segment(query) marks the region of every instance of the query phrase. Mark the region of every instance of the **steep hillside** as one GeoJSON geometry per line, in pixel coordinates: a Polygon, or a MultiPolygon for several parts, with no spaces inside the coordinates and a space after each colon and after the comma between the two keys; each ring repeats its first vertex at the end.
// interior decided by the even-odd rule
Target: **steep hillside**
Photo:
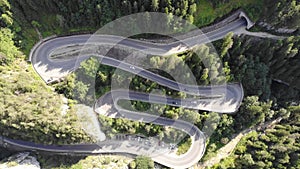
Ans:
{"type": "Polygon", "coordinates": [[[283,40],[279,40],[263,39],[255,37],[244,36],[242,37],[236,38],[233,47],[229,52],[230,55],[226,55],[229,59],[229,64],[232,68],[233,73],[237,74],[236,79],[242,81],[246,90],[250,91],[249,95],[250,94],[258,93],[265,98],[269,98],[270,95],[269,90],[270,92],[269,84],[271,84],[270,80],[278,79],[289,84],[291,86],[299,89],[300,83],[300,72],[298,71],[300,68],[299,62],[300,58],[299,48],[300,42],[299,36],[291,37],[287,38],[283,40]],[[250,79],[245,79],[245,74],[251,75],[250,79]]]}
{"type": "MultiPolygon", "coordinates": [[[[158,11],[167,13],[171,16],[176,15],[195,23],[199,27],[210,24],[232,11],[241,7],[247,12],[252,19],[272,27],[271,31],[283,28],[294,30],[299,28],[299,1],[295,0],[264,1],[258,0],[224,0],[220,1],[196,0],[93,0],[42,0],[38,1],[28,0],[0,0],[0,119],[0,134],[12,138],[50,144],[65,144],[92,141],[82,130],[72,107],[74,96],[70,95],[76,91],[85,98],[88,86],[84,86],[76,77],[72,75],[62,82],[51,87],[47,86],[36,74],[30,64],[25,61],[32,46],[41,38],[54,34],[66,34],[91,31],[92,32],[109,22],[117,18],[128,14],[146,11],[158,11]],[[62,96],[56,93],[60,93],[70,98],[68,104],[71,108],[66,114],[62,113],[62,96]]],[[[218,79],[216,75],[215,81],[242,81],[245,91],[245,99],[239,111],[234,115],[222,115],[218,125],[213,126],[216,130],[208,142],[208,148],[203,161],[215,155],[216,151],[228,142],[233,135],[247,128],[262,124],[284,115],[283,120],[277,125],[267,130],[254,133],[243,140],[229,159],[223,161],[217,168],[241,168],[245,166],[249,168],[270,168],[299,167],[299,106],[290,106],[299,104],[300,73],[299,69],[300,53],[299,55],[300,41],[299,36],[291,37],[281,40],[274,40],[243,36],[234,36],[230,34],[223,39],[215,43],[223,61],[226,78],[218,79]]],[[[200,84],[209,84],[209,76],[218,72],[220,65],[206,69],[199,59],[190,52],[163,58],[154,57],[150,60],[153,66],[166,66],[172,71],[176,71],[177,66],[184,62],[189,66],[200,84]],[[174,58],[181,59],[179,63],[175,62],[174,58]]],[[[179,132],[152,125],[136,123],[121,119],[114,120],[109,118],[99,117],[104,129],[111,130],[115,133],[142,133],[146,135],[158,135],[173,138],[181,136],[179,132]]],[[[171,107],[164,108],[154,105],[151,110],[155,113],[160,113],[167,117],[176,119],[182,117],[194,122],[201,128],[205,119],[217,120],[217,114],[171,107]]],[[[134,77],[130,87],[135,90],[149,92],[159,89],[166,94],[177,97],[187,97],[183,94],[171,91],[145,79],[134,77]]],[[[101,95],[110,89],[110,82],[113,68],[101,65],[97,67],[97,95],[101,95]]],[[[132,102],[134,108],[142,111],[149,109],[150,105],[142,102],[132,102]]],[[[91,68],[92,62],[88,59],[79,70],[87,73],[91,68]]],[[[203,46],[199,49],[208,60],[213,61],[212,54],[203,46]]],[[[179,147],[181,152],[185,152],[189,146],[189,141],[183,140],[179,147]]],[[[66,163],[65,158],[53,159],[56,167],[66,163]]],[[[86,163],[82,160],[78,166],[86,163]]],[[[163,75],[169,76],[155,70],[163,75]]]]}
{"type": "Polygon", "coordinates": [[[287,110],[288,114],[284,118],[279,124],[271,124],[264,128],[256,132],[252,132],[241,141],[234,151],[232,155],[213,167],[211,168],[278,168],[299,168],[300,164],[299,156],[300,152],[299,132],[300,132],[299,120],[300,106],[292,106],[287,110]]]}
{"type": "Polygon", "coordinates": [[[29,140],[42,143],[68,143],[86,141],[89,139],[78,125],[77,118],[72,111],[63,116],[61,108],[63,104],[61,96],[53,92],[36,74],[31,66],[25,61],[25,57],[15,45],[14,34],[14,23],[8,22],[6,21],[11,19],[10,4],[5,0],[0,0],[0,10],[2,14],[0,33],[0,106],[0,135],[7,136],[11,138],[29,140]],[[5,15],[6,13],[8,18],[3,19],[5,15]]]}
{"type": "Polygon", "coordinates": [[[297,0],[280,0],[276,1],[270,0],[266,0],[264,4],[264,10],[261,16],[260,22],[261,21],[262,23],[260,24],[265,26],[264,27],[274,32],[293,32],[298,29],[300,28],[300,2],[297,0]]]}

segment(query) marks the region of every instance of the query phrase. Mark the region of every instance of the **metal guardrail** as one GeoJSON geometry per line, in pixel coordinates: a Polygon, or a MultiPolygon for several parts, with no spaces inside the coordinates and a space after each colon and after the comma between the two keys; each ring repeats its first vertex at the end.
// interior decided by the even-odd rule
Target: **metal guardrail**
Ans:
{"type": "Polygon", "coordinates": [[[39,41],[34,45],[30,51],[29,57],[28,61],[31,62],[32,62],[32,57],[34,53],[35,50],[43,43],[49,40],[53,39],[57,37],[57,35],[53,35],[48,37],[47,37],[39,41]]]}

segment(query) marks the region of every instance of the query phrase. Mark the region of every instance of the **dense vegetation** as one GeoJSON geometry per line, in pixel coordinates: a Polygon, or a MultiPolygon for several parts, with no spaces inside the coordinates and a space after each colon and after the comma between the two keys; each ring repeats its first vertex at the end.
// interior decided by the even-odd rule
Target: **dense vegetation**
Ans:
{"type": "Polygon", "coordinates": [[[13,23],[13,19],[11,17],[12,14],[10,10],[11,7],[9,3],[5,0],[1,0],[0,3],[0,40],[1,44],[0,49],[0,65],[4,65],[5,64],[10,63],[17,58],[21,57],[21,53],[19,52],[17,48],[14,44],[15,43],[13,39],[14,37],[13,32],[8,28],[11,27],[13,23]]]}
{"type": "Polygon", "coordinates": [[[126,157],[122,156],[100,155],[102,156],[89,156],[85,158],[81,159],[79,159],[79,161],[74,164],[74,161],[68,164],[67,165],[65,161],[61,161],[66,165],[55,166],[55,161],[47,161],[46,164],[48,165],[43,165],[42,168],[57,169],[90,169],[94,168],[109,169],[115,169],[126,168],[129,164],[130,159],[126,157]]]}
{"type": "Polygon", "coordinates": [[[260,0],[199,0],[199,3],[197,3],[197,10],[194,22],[196,26],[201,27],[210,24],[215,21],[218,20],[226,15],[227,15],[232,11],[236,9],[241,8],[246,11],[247,15],[253,20],[256,21],[260,18],[261,14],[264,9],[264,1],[260,0]]]}
{"type": "Polygon", "coordinates": [[[47,87],[34,72],[31,66],[24,61],[24,56],[14,44],[14,32],[9,28],[13,23],[7,23],[5,17],[10,17],[10,4],[5,0],[1,0],[0,4],[2,16],[1,22],[0,35],[0,89],[1,96],[0,105],[0,129],[1,135],[12,138],[26,140],[41,143],[56,143],[58,144],[80,142],[84,140],[88,140],[88,138],[78,126],[76,116],[71,111],[64,116],[61,114],[62,100],[61,96],[55,94],[51,88],[47,87]]]}
{"type": "Polygon", "coordinates": [[[63,1],[51,0],[53,1],[45,0],[38,2],[39,5],[35,4],[37,2],[29,1],[17,1],[13,3],[28,20],[36,20],[38,21],[42,19],[37,15],[40,11],[37,9],[43,9],[51,13],[52,17],[57,20],[60,26],[64,27],[93,26],[101,26],[113,20],[122,16],[134,13],[147,11],[149,12],[153,11],[162,12],[168,13],[172,15],[181,16],[185,19],[193,20],[193,16],[196,11],[196,4],[195,0],[182,0],[178,1],[172,0],[143,0],[145,1],[137,0],[127,0],[123,1],[113,0],[104,0],[106,1],[95,0],[79,1],[73,2],[65,0],[63,1]]]}
{"type": "Polygon", "coordinates": [[[61,158],[61,156],[47,156],[46,155],[47,159],[41,158],[38,160],[44,161],[41,167],[47,169],[84,169],[88,168],[89,169],[93,168],[110,169],[118,169],[122,168],[137,169],[153,169],[154,167],[154,163],[152,159],[148,157],[144,156],[138,156],[134,159],[133,160],[127,157],[121,156],[105,155],[102,155],[98,156],[90,156],[80,159],[75,157],[71,158],[64,158],[66,157],[61,158]],[[59,161],[64,164],[62,165],[58,164],[54,161],[59,161]]]}
{"type": "Polygon", "coordinates": [[[272,79],[279,79],[293,87],[299,88],[300,84],[299,79],[299,64],[297,64],[300,60],[300,54],[298,50],[300,41],[299,37],[290,37],[283,40],[278,40],[262,39],[251,37],[242,37],[236,39],[234,47],[229,52],[227,56],[232,72],[236,76],[236,80],[239,80],[243,82],[244,86],[250,95],[257,94],[263,98],[261,99],[266,99],[270,98],[270,85],[272,79]]]}
{"type": "Polygon", "coordinates": [[[79,31],[86,32],[98,30],[102,26],[113,20],[125,15],[146,11],[151,12],[163,12],[168,14],[170,19],[175,15],[192,22],[194,21],[194,15],[197,9],[197,5],[195,0],[182,0],[178,1],[172,0],[166,0],[162,1],[158,0],[148,0],[144,1],[138,0],[127,0],[123,1],[113,0],[100,0],[70,1],[66,0],[62,1],[54,0],[30,1],[12,1],[12,9],[14,13],[17,25],[22,25],[22,31],[17,31],[22,40],[20,45],[25,49],[27,54],[34,43],[38,39],[40,35],[36,32],[40,29],[42,36],[48,36],[54,34],[66,34],[79,31]]]}
{"type": "MultiPolygon", "coordinates": [[[[291,110],[283,107],[299,101],[299,95],[294,93],[291,96],[283,96],[276,92],[283,87],[276,87],[272,89],[272,78],[279,69],[272,68],[275,62],[289,64],[289,58],[298,57],[298,51],[293,48],[293,44],[298,44],[297,38],[291,38],[281,41],[247,37],[248,36],[234,37],[230,34],[222,41],[216,42],[216,46],[221,55],[225,66],[223,69],[226,73],[225,79],[218,79],[218,75],[214,76],[216,82],[225,80],[230,81],[243,81],[246,97],[238,112],[234,116],[226,115],[222,115],[219,124],[213,128],[216,129],[209,141],[207,153],[203,160],[208,159],[215,155],[216,150],[228,143],[233,134],[260,124],[271,121],[279,117],[289,118],[291,110]],[[288,102],[281,102],[281,98],[289,97],[288,102]],[[282,58],[287,58],[277,62],[282,58]],[[260,52],[256,52],[258,48],[260,52]]],[[[158,71],[162,67],[168,72],[172,72],[175,74],[183,62],[187,63],[198,80],[197,84],[207,84],[212,82],[214,78],[208,79],[213,74],[214,67],[207,68],[200,62],[206,59],[212,61],[209,65],[213,65],[213,59],[208,59],[213,55],[206,46],[202,46],[197,49],[202,55],[201,60],[192,52],[162,58],[157,56],[151,57],[148,60],[152,67],[157,69],[150,70],[170,78],[170,76],[165,72],[158,71]]],[[[122,132],[134,134],[139,133],[153,136],[168,137],[168,130],[159,126],[142,124],[122,119],[114,119],[99,117],[104,131],[108,127],[112,133],[118,133],[122,132]]],[[[199,128],[203,128],[203,122],[208,118],[218,118],[213,114],[208,114],[204,112],[198,112],[174,108],[169,106],[165,107],[155,105],[152,107],[147,104],[140,102],[132,102],[133,106],[136,110],[159,114],[174,119],[183,118],[189,121],[193,121],[199,128]]],[[[91,79],[96,78],[95,86],[102,86],[96,89],[97,96],[103,94],[103,89],[108,90],[112,76],[117,79],[121,85],[126,78],[126,72],[113,76],[114,69],[101,65],[94,64],[98,61],[93,58],[83,63],[78,72],[81,73],[85,72],[85,76],[80,75],[80,77],[87,77],[87,75],[97,75],[91,79]],[[97,69],[91,67],[90,65],[94,65],[97,69]]],[[[133,77],[131,84],[131,89],[144,92],[150,92],[154,90],[160,90],[164,94],[176,97],[185,97],[187,96],[170,90],[148,80],[138,77],[133,77]]],[[[68,84],[73,87],[70,82],[81,83],[83,79],[69,80],[77,76],[71,75],[62,85],[68,84]]],[[[188,149],[188,142],[182,142],[179,147],[184,147],[177,153],[181,153],[188,149]]],[[[74,90],[83,91],[88,91],[69,88],[60,91],[70,91],[74,90]]],[[[289,78],[294,78],[297,74],[289,74],[289,78]]],[[[85,92],[82,98],[88,98],[85,92]]],[[[277,156],[273,161],[280,160],[277,156]]],[[[290,86],[288,90],[294,90],[290,86]]],[[[85,89],[89,87],[86,83],[85,89]]],[[[291,132],[296,133],[293,129],[291,132]]]]}
{"type": "Polygon", "coordinates": [[[3,27],[9,26],[13,24],[12,14],[10,10],[11,8],[11,6],[7,0],[1,0],[0,3],[0,9],[1,7],[0,12],[1,16],[0,17],[1,21],[0,22],[0,26],[3,27]]]}
{"type": "MultiPolygon", "coordinates": [[[[233,9],[243,7],[252,18],[271,24],[277,27],[299,28],[299,2],[295,0],[266,1],[252,0],[231,1],[227,0],[218,1],[194,0],[151,0],[144,1],[90,0],[74,2],[68,1],[45,0],[41,1],[14,1],[0,0],[0,120],[0,134],[13,138],[51,144],[62,144],[86,141],[91,141],[83,131],[78,123],[70,100],[71,109],[65,115],[61,114],[62,101],[60,96],[54,93],[52,88],[45,85],[26,62],[18,47],[27,53],[39,37],[37,32],[41,31],[43,36],[89,30],[94,30],[108,22],[124,15],[145,11],[158,11],[182,17],[199,26],[210,24],[216,19],[225,15],[233,9]]],[[[211,158],[219,148],[228,143],[233,135],[245,129],[260,125],[278,118],[283,117],[279,124],[252,133],[243,139],[230,157],[226,159],[214,168],[299,168],[299,105],[299,83],[299,51],[300,41],[298,36],[277,40],[263,39],[246,36],[235,37],[229,33],[224,39],[215,43],[217,50],[220,54],[223,64],[223,69],[214,59],[214,53],[206,46],[201,46],[196,49],[202,57],[197,57],[193,51],[162,58],[157,56],[147,58],[153,69],[150,70],[167,77],[171,77],[167,72],[180,73],[178,67],[185,63],[189,66],[197,80],[197,84],[221,83],[228,81],[241,81],[244,87],[246,96],[240,109],[235,115],[221,115],[219,124],[212,126],[215,131],[208,141],[207,151],[203,160],[211,158]],[[224,70],[225,76],[220,76],[217,70],[224,70]],[[211,67],[205,67],[202,61],[207,61],[211,67]],[[284,81],[279,83],[273,80],[279,80],[284,81]],[[165,72],[158,69],[165,68],[165,72]]],[[[116,78],[113,73],[115,69],[107,66],[99,65],[95,59],[90,59],[83,63],[77,73],[69,76],[62,82],[54,86],[57,92],[63,94],[69,98],[89,105],[93,104],[95,99],[110,90],[111,79],[114,78],[122,85],[126,72],[122,72],[116,78]]],[[[141,134],[160,137],[165,137],[167,142],[173,142],[177,139],[185,137],[182,132],[159,126],[120,119],[111,119],[100,115],[99,119],[105,132],[114,134],[119,133],[141,134]]],[[[130,108],[140,111],[146,111],[175,119],[181,118],[194,123],[201,129],[206,119],[218,120],[217,114],[158,105],[152,105],[140,102],[133,102],[130,108]]],[[[134,77],[131,82],[130,89],[149,93],[158,91],[162,94],[183,98],[188,97],[184,94],[173,91],[140,77],[134,77]]],[[[111,162],[119,161],[111,158],[93,158],[89,157],[70,168],[92,167],[90,161],[96,161],[105,167],[111,162]]],[[[135,169],[144,166],[153,167],[153,162],[146,157],[139,157],[128,166],[135,169]]],[[[186,138],[180,143],[178,154],[183,153],[189,148],[190,140],[186,138]]],[[[66,163],[62,157],[57,163],[66,163]]],[[[69,168],[69,166],[63,166],[59,168],[69,168]]],[[[40,157],[41,162],[46,158],[40,157]]]]}
{"type": "MultiPolygon", "coordinates": [[[[171,79],[170,73],[175,77],[180,77],[182,83],[188,83],[182,79],[192,76],[187,74],[185,78],[182,75],[182,71],[185,63],[190,67],[192,72],[197,80],[196,83],[201,85],[214,84],[221,84],[232,79],[230,74],[230,70],[227,63],[223,68],[216,58],[218,57],[215,51],[206,45],[202,45],[195,49],[196,53],[191,51],[178,55],[174,55],[163,57],[155,56],[146,58],[146,62],[153,68],[149,70],[171,79]],[[225,71],[224,75],[220,72],[225,71]],[[205,61],[205,65],[201,63],[205,61]]],[[[110,90],[112,79],[121,86],[126,83],[130,74],[120,70],[119,73],[114,73],[115,69],[99,64],[97,59],[92,57],[81,64],[81,66],[75,73],[68,76],[65,81],[56,85],[57,92],[64,94],[71,99],[75,99],[80,103],[87,104],[92,106],[97,98],[110,90]]],[[[183,138],[183,134],[175,130],[172,130],[166,127],[157,126],[150,124],[144,124],[136,122],[130,122],[124,119],[113,119],[101,116],[100,119],[102,125],[102,129],[108,134],[126,133],[135,134],[143,134],[153,136],[158,136],[168,142],[175,142],[183,138]]],[[[195,124],[200,128],[202,128],[204,123],[207,118],[215,118],[216,115],[205,112],[172,107],[171,106],[157,105],[150,106],[149,104],[133,101],[131,107],[126,107],[138,111],[146,111],[147,113],[151,113],[174,119],[182,119],[195,124]]],[[[140,77],[135,76],[131,81],[129,88],[132,90],[149,93],[157,91],[161,92],[160,94],[183,98],[188,97],[183,93],[177,92],[161,86],[156,83],[140,77]]],[[[225,54],[231,44],[229,41],[229,45],[224,45],[221,47],[225,54]]],[[[179,150],[185,152],[189,147],[184,144],[184,142],[182,143],[185,150],[179,150]]],[[[232,33],[225,38],[226,41],[232,38],[232,33]]]]}
{"type": "Polygon", "coordinates": [[[26,62],[18,60],[14,60],[12,65],[8,65],[0,66],[0,83],[1,99],[0,104],[1,110],[0,115],[1,119],[0,124],[0,129],[1,135],[8,136],[9,138],[13,138],[37,142],[40,143],[54,143],[61,144],[66,143],[79,142],[83,140],[87,140],[87,137],[78,125],[76,115],[71,111],[65,115],[62,115],[62,98],[56,94],[41,81],[26,62]]]}
{"type": "Polygon", "coordinates": [[[122,16],[134,13],[146,11],[151,12],[166,12],[171,20],[175,15],[190,22],[200,27],[210,24],[216,20],[241,7],[245,9],[252,19],[257,20],[261,14],[263,3],[262,1],[258,0],[221,1],[217,3],[206,0],[182,0],[178,1],[172,0],[147,0],[143,1],[139,0],[127,0],[123,1],[111,0],[99,1],[101,0],[73,1],[67,1],[47,0],[37,1],[28,0],[24,1],[11,1],[12,15],[15,21],[14,24],[14,28],[18,35],[20,45],[25,52],[27,54],[36,41],[41,38],[38,32],[44,37],[56,34],[66,34],[75,33],[79,31],[84,32],[93,32],[105,24],[113,20],[122,16]]]}
{"type": "Polygon", "coordinates": [[[287,117],[278,124],[274,125],[270,125],[266,128],[263,128],[257,132],[253,132],[246,136],[239,144],[232,155],[224,160],[219,164],[212,168],[241,168],[241,166],[248,168],[299,168],[300,163],[299,158],[300,149],[299,144],[299,114],[300,106],[292,106],[284,111],[289,111],[290,115],[291,116],[287,117]]]}
{"type": "MultiPolygon", "coordinates": [[[[123,84],[126,79],[126,72],[122,71],[118,74],[114,74],[115,69],[104,65],[99,65],[97,58],[90,58],[81,64],[81,66],[75,73],[68,76],[64,82],[56,85],[57,91],[66,94],[71,99],[77,100],[77,102],[90,105],[92,106],[97,98],[110,90],[110,83],[113,77],[119,84],[123,84]]],[[[152,124],[147,124],[138,122],[134,122],[124,119],[114,119],[103,116],[98,116],[102,126],[101,129],[110,136],[121,133],[138,134],[153,136],[157,136],[161,139],[163,139],[168,142],[175,142],[184,137],[183,133],[179,131],[166,127],[157,126],[152,124]]],[[[151,113],[175,119],[180,118],[198,124],[205,116],[201,117],[197,111],[188,110],[180,108],[175,108],[170,106],[158,105],[148,106],[150,105],[142,102],[133,101],[132,105],[123,107],[137,111],[146,111],[147,113],[151,113]]],[[[179,97],[185,97],[177,92],[170,92],[168,89],[150,81],[139,77],[134,77],[131,82],[130,89],[143,92],[149,92],[157,90],[161,90],[164,94],[179,97]]],[[[120,103],[121,107],[122,103],[120,103]]]]}
{"type": "Polygon", "coordinates": [[[203,160],[209,159],[210,157],[215,156],[215,151],[228,142],[233,133],[237,133],[245,129],[282,119],[278,125],[269,125],[243,139],[232,155],[214,168],[288,168],[296,168],[300,166],[299,161],[294,159],[299,159],[299,141],[298,137],[299,120],[298,116],[299,106],[289,106],[299,104],[299,90],[290,86],[298,87],[297,83],[298,75],[296,70],[299,70],[299,64],[292,64],[299,59],[298,46],[299,42],[299,37],[291,37],[284,40],[275,40],[255,38],[255,37],[242,36],[233,39],[233,44],[223,59],[228,61],[230,69],[233,74],[233,79],[242,81],[245,91],[246,97],[237,114],[231,116],[223,115],[215,133],[210,139],[208,147],[207,153],[203,160]],[[278,79],[283,80],[283,84],[279,84],[273,80],[278,79]],[[286,70],[292,70],[292,73],[286,72],[286,70]],[[285,82],[291,83],[288,86],[285,82]]]}
{"type": "Polygon", "coordinates": [[[261,20],[268,23],[277,28],[282,28],[299,29],[300,21],[300,5],[299,1],[295,0],[277,0],[279,1],[266,0],[265,3],[265,9],[263,13],[262,14],[262,18],[261,20]],[[271,11],[273,12],[268,12],[271,11]]]}
{"type": "Polygon", "coordinates": [[[136,159],[129,164],[130,169],[154,169],[154,163],[152,159],[148,157],[144,156],[137,156],[136,159]]]}

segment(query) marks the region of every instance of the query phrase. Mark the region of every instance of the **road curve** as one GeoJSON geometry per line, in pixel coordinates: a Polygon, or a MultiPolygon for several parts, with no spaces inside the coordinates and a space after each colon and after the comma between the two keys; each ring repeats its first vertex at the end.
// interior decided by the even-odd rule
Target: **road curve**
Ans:
{"type": "MultiPolygon", "coordinates": [[[[90,53],[90,55],[96,55],[102,58],[101,63],[122,69],[148,79],[175,90],[198,96],[198,99],[180,99],[172,98],[156,95],[152,95],[150,100],[148,94],[123,90],[115,90],[108,93],[103,96],[95,103],[94,108],[95,112],[102,114],[107,112],[102,112],[99,108],[105,104],[111,106],[110,110],[115,110],[121,115],[120,118],[126,118],[132,120],[166,126],[170,126],[183,131],[190,135],[192,139],[192,144],[189,150],[186,154],[177,157],[164,153],[154,153],[153,159],[157,162],[173,168],[186,168],[191,166],[201,159],[205,151],[205,136],[197,127],[188,122],[180,120],[174,120],[162,117],[153,116],[153,115],[126,110],[117,105],[117,100],[136,100],[153,103],[165,104],[187,108],[218,112],[223,113],[234,113],[239,107],[243,98],[243,90],[241,84],[231,84],[216,86],[195,86],[178,83],[153,73],[144,69],[106,56],[99,53],[90,53]],[[135,69],[130,68],[134,66],[135,69]]],[[[108,44],[118,44],[130,49],[141,50],[146,50],[147,54],[158,55],[167,55],[181,52],[195,46],[223,38],[227,33],[236,31],[247,26],[247,21],[242,18],[238,18],[223,27],[209,32],[204,35],[190,37],[166,44],[160,44],[147,42],[115,36],[107,35],[101,35],[95,36],[90,40],[91,35],[78,35],[74,36],[53,38],[38,44],[31,53],[30,60],[38,74],[47,82],[51,79],[55,80],[64,76],[78,68],[76,64],[77,58],[58,61],[50,57],[52,52],[56,49],[62,46],[84,44],[88,41],[90,43],[97,43],[97,45],[108,44]],[[55,72],[62,72],[54,76],[50,76],[55,72]]],[[[138,154],[140,153],[135,151],[127,151],[134,148],[122,145],[124,142],[105,141],[95,144],[61,145],[63,146],[47,145],[43,145],[22,141],[9,139],[1,136],[0,141],[2,145],[23,149],[66,154],[90,154],[113,153],[117,152],[138,154]]],[[[82,56],[82,60],[87,59],[82,56]]],[[[139,154],[145,154],[144,152],[139,154]]]]}
{"type": "MultiPolygon", "coordinates": [[[[175,120],[150,114],[132,111],[124,109],[117,104],[119,100],[139,100],[147,102],[162,104],[166,104],[179,107],[180,105],[172,103],[179,101],[181,99],[165,98],[158,95],[152,95],[150,100],[148,95],[144,93],[122,90],[114,90],[102,96],[96,103],[94,107],[95,112],[105,115],[108,111],[112,112],[116,111],[118,114],[116,118],[125,118],[133,121],[137,121],[159,125],[164,126],[169,126],[176,129],[180,130],[188,134],[192,139],[192,144],[188,152],[182,155],[178,156],[173,156],[175,155],[168,152],[162,153],[147,153],[153,160],[159,163],[172,168],[187,168],[191,166],[199,161],[203,155],[205,151],[205,136],[196,126],[189,122],[182,120],[175,120]],[[101,106],[105,106],[106,111],[102,111],[101,106]],[[107,109],[107,105],[111,106],[107,109]]],[[[135,152],[129,151],[129,153],[135,154],[135,152]]]]}
{"type": "MultiPolygon", "coordinates": [[[[100,45],[109,44],[121,46],[125,46],[126,48],[141,51],[146,51],[150,55],[169,55],[182,52],[191,48],[198,45],[203,44],[217,40],[223,38],[227,33],[232,32],[239,32],[240,29],[246,27],[246,21],[243,19],[237,19],[223,27],[203,34],[198,31],[199,35],[187,37],[186,39],[178,38],[181,41],[177,41],[166,44],[153,43],[122,37],[110,35],[78,35],[63,37],[59,37],[48,39],[36,46],[31,53],[29,60],[32,62],[35,69],[45,82],[47,82],[51,79],[56,80],[65,76],[69,73],[74,70],[79,66],[77,58],[67,60],[63,61],[62,60],[58,61],[50,58],[51,53],[60,47],[65,46],[77,45],[82,44],[87,44],[87,43],[100,45]]],[[[97,55],[106,55],[106,51],[102,53],[101,52],[97,55]]],[[[81,61],[85,59],[86,58],[82,58],[81,61]]]]}

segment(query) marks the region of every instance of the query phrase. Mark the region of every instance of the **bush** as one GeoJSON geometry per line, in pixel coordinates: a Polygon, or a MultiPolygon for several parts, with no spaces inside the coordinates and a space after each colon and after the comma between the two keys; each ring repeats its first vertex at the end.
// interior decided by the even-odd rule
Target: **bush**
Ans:
{"type": "Polygon", "coordinates": [[[154,169],[154,164],[153,160],[149,157],[143,156],[137,156],[135,160],[136,166],[135,168],[138,169],[154,169]]]}

